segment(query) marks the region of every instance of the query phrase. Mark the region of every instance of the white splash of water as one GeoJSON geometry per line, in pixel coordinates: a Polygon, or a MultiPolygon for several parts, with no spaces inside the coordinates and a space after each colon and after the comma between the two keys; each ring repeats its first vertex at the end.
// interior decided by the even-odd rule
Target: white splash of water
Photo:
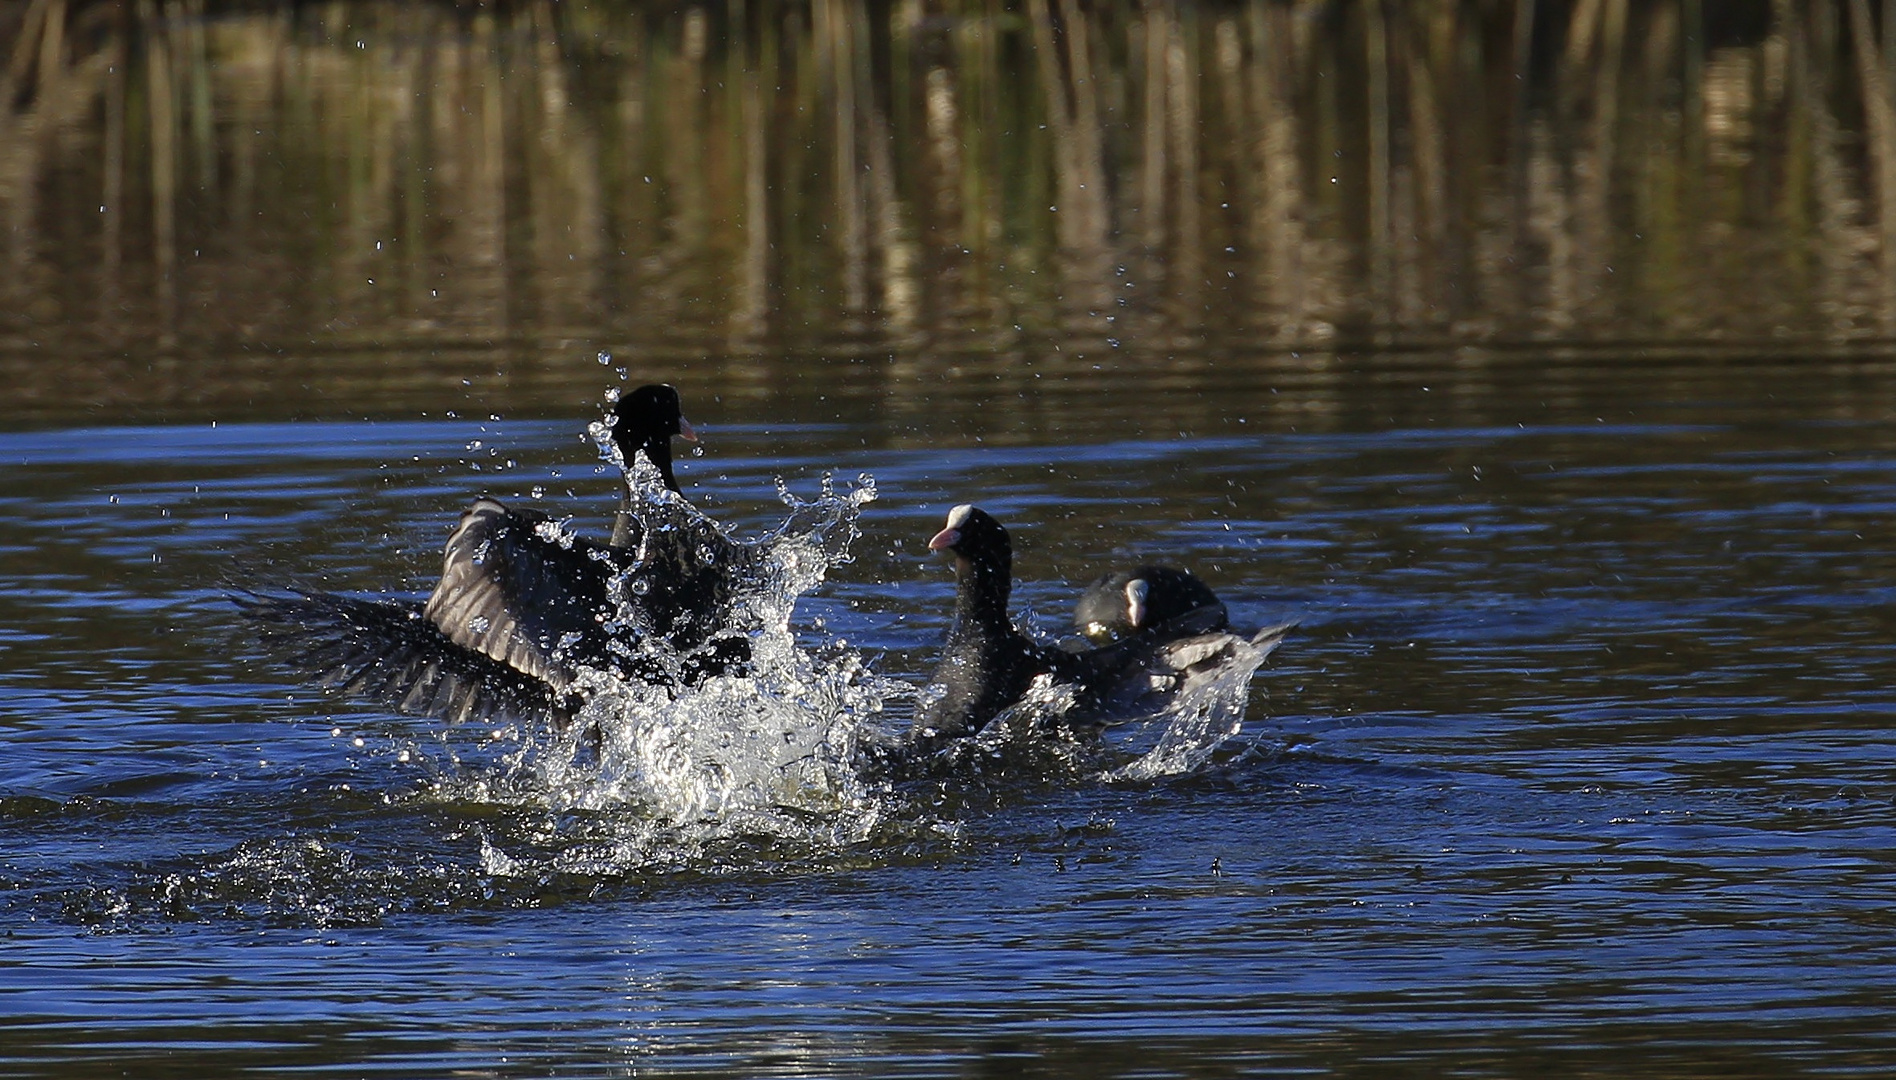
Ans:
{"type": "Polygon", "coordinates": [[[1148,780],[1191,773],[1203,767],[1223,745],[1242,732],[1254,674],[1294,624],[1287,624],[1264,629],[1247,638],[1234,634],[1208,634],[1180,644],[1181,664],[1167,673],[1150,676],[1155,684],[1153,702],[1156,708],[1137,725],[1141,730],[1127,745],[1140,745],[1150,738],[1151,746],[1128,762],[1101,774],[1103,780],[1148,780]]]}
{"type": "MultiPolygon", "coordinates": [[[[871,672],[861,655],[837,643],[814,652],[799,645],[791,625],[796,601],[822,583],[831,567],[849,562],[860,510],[877,497],[873,479],[864,474],[843,491],[826,475],[818,497],[806,502],[777,484],[788,514],[777,527],[753,539],[734,538],[669,489],[642,454],[627,463],[601,422],[592,429],[605,460],[623,470],[643,535],[685,539],[701,564],[722,566],[731,585],[725,634],[743,638],[750,661],[725,673],[697,678],[661,634],[636,637],[637,659],[674,677],[656,682],[603,670],[582,671],[577,682],[587,703],[565,732],[524,744],[499,788],[552,812],[637,810],[607,854],[595,848],[581,860],[674,857],[727,841],[779,840],[834,846],[860,843],[902,813],[902,800],[874,762],[887,761],[892,745],[883,716],[890,703],[913,694],[911,687],[871,672]]],[[[1139,707],[1105,718],[1083,715],[1076,690],[1043,677],[1023,699],[973,737],[942,749],[937,765],[971,778],[1142,780],[1193,772],[1242,729],[1251,678],[1287,628],[1274,628],[1252,637],[1206,635],[1215,662],[1154,669],[1151,693],[1134,693],[1139,707]]],[[[621,622],[631,627],[639,597],[630,585],[622,590],[621,622]]]]}
{"type": "MultiPolygon", "coordinates": [[[[888,700],[908,692],[902,684],[873,675],[856,652],[835,646],[816,656],[798,645],[791,623],[796,601],[821,583],[831,567],[848,562],[861,508],[876,498],[874,482],[866,473],[842,492],[827,475],[817,498],[804,502],[779,481],[779,494],[790,511],[782,524],[755,539],[736,539],[662,484],[657,471],[639,455],[627,475],[645,537],[687,538],[699,565],[719,567],[731,589],[722,638],[742,638],[750,660],[729,673],[697,678],[691,672],[694,654],[676,652],[661,634],[643,637],[634,644],[646,669],[668,672],[670,685],[599,670],[582,671],[578,684],[588,701],[566,733],[521,760],[552,807],[592,810],[635,805],[656,822],[731,835],[806,837],[813,831],[845,844],[870,834],[883,813],[882,789],[862,774],[861,755],[888,700]]],[[[621,623],[636,624],[637,588],[622,589],[621,623]]],[[[607,459],[625,467],[616,447],[597,429],[607,459]]]]}

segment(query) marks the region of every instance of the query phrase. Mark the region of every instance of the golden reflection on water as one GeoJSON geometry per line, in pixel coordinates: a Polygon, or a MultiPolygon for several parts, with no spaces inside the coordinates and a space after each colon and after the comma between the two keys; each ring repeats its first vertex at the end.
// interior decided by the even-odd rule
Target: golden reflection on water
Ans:
{"type": "Polygon", "coordinates": [[[1141,354],[1532,343],[1861,342],[1888,337],[1896,320],[1896,43],[1866,0],[1708,4],[1704,0],[1191,4],[1034,0],[760,3],[640,11],[597,0],[459,5],[342,0],[278,11],[203,0],[29,0],[0,16],[0,367],[29,394],[63,392],[52,358],[499,349],[504,355],[767,356],[798,349],[832,355],[1141,354]]]}

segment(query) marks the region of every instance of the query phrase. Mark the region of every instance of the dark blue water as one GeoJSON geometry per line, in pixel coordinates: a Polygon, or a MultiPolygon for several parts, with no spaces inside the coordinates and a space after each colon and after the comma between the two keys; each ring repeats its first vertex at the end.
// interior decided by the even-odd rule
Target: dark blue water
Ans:
{"type": "MultiPolygon", "coordinates": [[[[538,790],[514,743],[322,695],[266,656],[224,595],[231,586],[297,583],[341,590],[425,590],[448,525],[477,492],[531,498],[602,531],[613,489],[580,436],[598,401],[576,398],[569,418],[72,426],[0,433],[0,1015],[0,1073],[198,1075],[250,1069],[363,1075],[734,1074],[1204,1076],[1295,1071],[1699,1075],[1876,1074],[1895,1067],[1896,666],[1891,653],[1896,465],[1888,368],[1798,360],[1607,367],[1535,356],[1480,371],[1413,357],[1351,357],[1342,387],[1235,362],[1210,386],[1130,366],[1038,391],[956,378],[794,394],[686,394],[705,452],[679,467],[690,499],[744,533],[781,519],[773,481],[813,496],[824,472],[877,479],[854,556],[800,604],[793,624],[810,650],[846,644],[882,676],[919,684],[946,629],[953,576],[924,546],[950,504],[974,500],[1013,529],[1022,620],[1056,633],[1081,585],[1107,566],[1153,554],[1199,570],[1245,627],[1304,620],[1256,679],[1244,735],[1194,772],[1136,784],[1082,775],[974,777],[881,794],[871,809],[787,811],[773,826],[655,820],[651,809],[538,790]]],[[[878,724],[899,731],[909,703],[896,694],[878,724]]]]}

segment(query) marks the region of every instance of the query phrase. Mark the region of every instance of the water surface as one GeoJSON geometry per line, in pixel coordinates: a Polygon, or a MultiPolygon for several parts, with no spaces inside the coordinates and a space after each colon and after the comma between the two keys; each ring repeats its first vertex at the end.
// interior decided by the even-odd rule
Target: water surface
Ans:
{"type": "MultiPolygon", "coordinates": [[[[69,4],[14,15],[0,148],[7,268],[0,283],[0,781],[0,1073],[57,1076],[316,1070],[376,1076],[716,1074],[1199,1076],[1309,1072],[1704,1076],[1886,1073],[1896,1066],[1892,609],[1896,386],[1873,96],[1884,39],[1865,5],[1440,5],[1424,15],[1338,5],[694,8],[638,17],[584,4],[330,4],[275,16],[238,6],[69,4]],[[410,596],[429,587],[449,524],[477,493],[533,502],[598,535],[615,496],[583,434],[609,387],[657,378],[678,383],[705,451],[679,464],[689,499],[746,535],[782,519],[775,483],[812,498],[825,476],[876,478],[853,551],[792,619],[812,656],[851,652],[899,687],[923,681],[947,626],[953,577],[924,547],[952,504],[977,501],[1013,530],[1022,623],[1056,634],[1081,586],[1106,567],[1155,556],[1198,570],[1246,628],[1303,620],[1255,681],[1244,733],[1202,769],[1150,781],[984,774],[878,794],[869,813],[682,822],[537,784],[516,742],[315,692],[265,654],[226,592],[277,584],[410,596]]],[[[911,700],[895,691],[869,723],[900,731],[911,700]]]]}
{"type": "Polygon", "coordinates": [[[973,497],[1015,527],[1021,605],[1050,630],[1095,567],[1152,552],[1200,569],[1246,626],[1298,615],[1305,624],[1259,679],[1244,751],[1194,775],[1150,783],[974,784],[903,804],[906,817],[834,845],[725,836],[667,848],[631,808],[576,812],[469,794],[504,771],[459,733],[308,692],[263,659],[220,591],[230,582],[291,580],[353,590],[425,585],[446,523],[473,492],[531,493],[601,523],[609,495],[572,423],[455,420],[60,429],[6,435],[7,776],[8,1055],[29,1072],[140,1060],[162,1047],[217,1066],[336,1063],[395,1074],[479,1063],[521,1073],[637,1066],[939,1074],[1028,1055],[1054,1070],[1190,1072],[1205,1065],[1353,1067],[1391,1058],[1515,1072],[1535,1061],[1641,1061],[1656,1072],[1775,1071],[1888,1064],[1891,858],[1887,522],[1896,488],[1887,424],[1804,392],[1787,366],[1531,371],[1597,394],[1601,415],[1532,403],[1511,423],[1462,372],[1363,359],[1354,378],[1402,383],[1352,407],[1417,410],[1408,420],[1328,413],[1295,388],[1207,395],[1121,372],[1137,393],[1066,403],[1056,438],[1037,430],[1030,398],[985,441],[877,421],[790,422],[704,400],[705,455],[682,464],[689,495],[740,528],[774,519],[773,477],[810,490],[824,469],[878,476],[857,554],[798,614],[868,653],[881,673],[917,683],[945,626],[950,577],[922,548],[947,504],[973,497]],[[1121,420],[1189,408],[1201,433],[1110,437],[1121,420]]]}

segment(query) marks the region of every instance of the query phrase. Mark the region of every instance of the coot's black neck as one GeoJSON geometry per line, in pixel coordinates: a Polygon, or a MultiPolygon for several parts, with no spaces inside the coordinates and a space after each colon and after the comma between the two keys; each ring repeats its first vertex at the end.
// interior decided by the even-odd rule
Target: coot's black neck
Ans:
{"type": "Polygon", "coordinates": [[[673,471],[671,449],[669,436],[659,435],[634,448],[634,453],[643,452],[658,471],[665,487],[675,493],[682,493],[673,471]]]}
{"type": "Polygon", "coordinates": [[[621,486],[618,510],[615,515],[609,545],[618,548],[635,547],[642,535],[642,528],[632,490],[631,476],[636,466],[636,456],[642,452],[658,471],[665,487],[674,493],[683,494],[673,472],[669,437],[660,436],[633,447],[620,447],[625,457],[627,483],[621,486]]]}
{"type": "Polygon", "coordinates": [[[984,552],[973,556],[957,555],[956,564],[958,582],[956,612],[956,630],[974,631],[986,634],[1011,632],[1012,626],[1008,613],[1011,585],[1011,558],[1007,552],[984,552]]]}

